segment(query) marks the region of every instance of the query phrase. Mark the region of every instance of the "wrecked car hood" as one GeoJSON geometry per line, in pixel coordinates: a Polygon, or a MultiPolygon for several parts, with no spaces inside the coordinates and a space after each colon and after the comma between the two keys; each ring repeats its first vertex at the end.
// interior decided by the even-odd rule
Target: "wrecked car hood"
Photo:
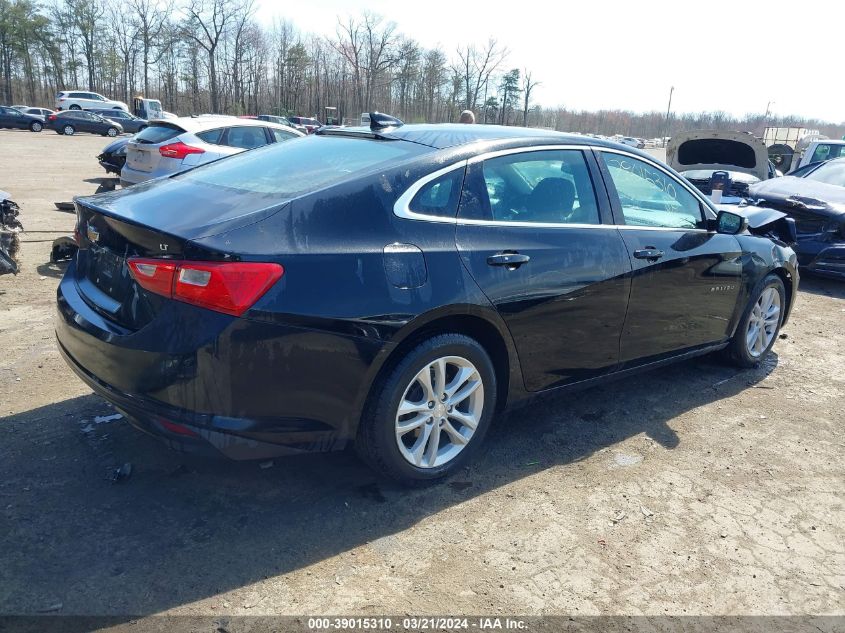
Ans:
{"type": "Polygon", "coordinates": [[[678,172],[686,172],[693,170],[712,172],[719,170],[748,174],[761,181],[768,179],[768,155],[764,142],[750,133],[734,131],[704,131],[681,132],[673,135],[666,148],[666,163],[678,172]]]}
{"type": "Polygon", "coordinates": [[[845,187],[793,176],[784,177],[754,184],[749,189],[749,197],[754,200],[765,200],[786,205],[793,208],[810,210],[823,215],[836,216],[845,215],[845,187]]]}

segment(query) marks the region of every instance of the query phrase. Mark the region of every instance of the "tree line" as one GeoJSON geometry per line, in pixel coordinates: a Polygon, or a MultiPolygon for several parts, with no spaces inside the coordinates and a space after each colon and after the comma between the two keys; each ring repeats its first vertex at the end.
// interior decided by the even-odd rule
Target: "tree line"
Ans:
{"type": "Polygon", "coordinates": [[[453,51],[426,47],[401,33],[396,24],[370,12],[339,18],[331,37],[301,33],[291,20],[279,19],[264,25],[256,18],[255,0],[51,0],[0,0],[0,102],[52,106],[58,90],[91,90],[128,103],[136,96],[161,99],[164,109],[182,115],[200,113],[302,115],[348,123],[357,121],[361,113],[379,109],[410,122],[456,121],[462,109],[473,110],[479,122],[540,127],[566,131],[651,138],[686,129],[746,129],[760,133],[766,124],[811,126],[838,138],[845,132],[845,126],[790,117],[765,120],[759,114],[737,119],[721,112],[666,117],[665,112],[637,113],[619,110],[592,112],[536,105],[536,91],[544,84],[528,69],[511,67],[507,47],[495,39],[461,45],[453,51]]]}

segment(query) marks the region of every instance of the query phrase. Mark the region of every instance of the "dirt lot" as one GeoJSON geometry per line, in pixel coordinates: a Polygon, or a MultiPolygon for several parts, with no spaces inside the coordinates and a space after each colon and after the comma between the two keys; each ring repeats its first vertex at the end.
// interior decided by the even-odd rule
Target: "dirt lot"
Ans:
{"type": "Polygon", "coordinates": [[[21,275],[0,279],[0,613],[113,614],[568,614],[845,614],[845,473],[843,419],[845,408],[845,285],[804,277],[793,317],[767,366],[741,373],[713,359],[703,359],[576,394],[550,399],[497,419],[480,459],[461,475],[432,489],[409,491],[378,481],[348,453],[276,461],[274,466],[187,459],[133,429],[70,373],[55,349],[52,325],[55,289],[62,270],[48,264],[51,239],[72,229],[74,216],[56,211],[52,203],[95,191],[105,173],[94,160],[107,138],[0,131],[0,184],[21,206],[25,229],[21,275]],[[127,461],[134,467],[130,478],[116,485],[106,475],[127,461]]]}

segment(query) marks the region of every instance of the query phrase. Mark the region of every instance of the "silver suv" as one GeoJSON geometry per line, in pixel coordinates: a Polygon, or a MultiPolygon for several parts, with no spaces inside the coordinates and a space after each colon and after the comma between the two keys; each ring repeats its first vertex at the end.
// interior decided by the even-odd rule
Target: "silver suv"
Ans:
{"type": "Polygon", "coordinates": [[[154,178],[176,174],[199,165],[271,143],[287,141],[304,135],[294,129],[270,122],[219,115],[200,115],[152,122],[126,144],[126,162],[120,173],[121,185],[128,186],[154,178]]]}

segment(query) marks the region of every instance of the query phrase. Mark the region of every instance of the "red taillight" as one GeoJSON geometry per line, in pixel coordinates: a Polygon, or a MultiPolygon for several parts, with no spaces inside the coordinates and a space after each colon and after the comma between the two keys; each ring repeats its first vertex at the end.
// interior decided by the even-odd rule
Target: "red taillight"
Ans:
{"type": "Polygon", "coordinates": [[[52,114],[48,116],[48,120],[53,121],[57,119],[57,116],[54,114],[52,114]]]}
{"type": "Polygon", "coordinates": [[[192,430],[188,427],[184,425],[168,421],[169,420],[159,419],[159,422],[163,428],[175,434],[193,437],[198,437],[197,433],[192,430]]]}
{"type": "Polygon", "coordinates": [[[180,141],[160,147],[159,150],[161,156],[169,158],[182,159],[191,154],[200,154],[205,153],[205,150],[197,147],[190,146],[180,141]]]}
{"type": "Polygon", "coordinates": [[[273,263],[237,262],[211,262],[134,258],[129,258],[128,264],[133,277],[146,290],[177,300],[239,317],[269,290],[284,274],[283,266],[273,263]]]}

